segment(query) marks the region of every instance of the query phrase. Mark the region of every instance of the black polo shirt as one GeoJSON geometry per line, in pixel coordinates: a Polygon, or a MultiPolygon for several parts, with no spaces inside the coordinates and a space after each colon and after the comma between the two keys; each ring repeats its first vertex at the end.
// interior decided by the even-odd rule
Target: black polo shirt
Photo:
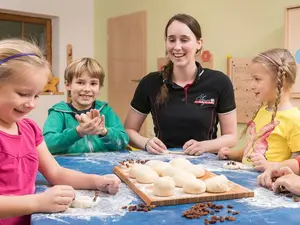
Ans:
{"type": "Polygon", "coordinates": [[[236,106],[234,96],[233,86],[229,78],[223,73],[219,71],[203,68],[197,62],[198,71],[197,75],[193,83],[185,86],[181,87],[170,81],[163,81],[162,76],[160,72],[154,72],[147,75],[142,79],[137,88],[131,103],[131,107],[135,110],[146,115],[151,112],[153,120],[155,135],[169,148],[181,148],[188,140],[193,139],[199,141],[215,139],[217,135],[218,114],[225,114],[235,110],[236,106]],[[159,105],[156,102],[156,98],[164,82],[166,83],[169,91],[169,97],[166,103],[159,105]]]}

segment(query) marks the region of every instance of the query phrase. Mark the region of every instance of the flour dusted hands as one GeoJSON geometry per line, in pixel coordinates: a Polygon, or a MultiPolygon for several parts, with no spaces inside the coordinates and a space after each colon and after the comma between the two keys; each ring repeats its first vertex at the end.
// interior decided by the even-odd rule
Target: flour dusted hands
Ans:
{"type": "Polygon", "coordinates": [[[75,197],[75,191],[71,186],[63,185],[57,185],[51,188],[50,188],[44,192],[36,195],[37,199],[37,212],[50,212],[48,213],[55,212],[62,212],[68,209],[68,208],[72,201],[75,197]]]}
{"type": "Polygon", "coordinates": [[[100,114],[98,110],[92,109],[91,111],[86,114],[77,115],[75,116],[79,124],[76,128],[77,132],[78,132],[79,136],[90,135],[100,135],[104,136],[107,134],[107,130],[105,126],[105,116],[100,114]]]}
{"type": "Polygon", "coordinates": [[[284,175],[276,179],[272,186],[272,190],[275,192],[279,192],[281,186],[285,187],[285,189],[295,194],[300,195],[300,178],[298,175],[294,174],[292,170],[288,167],[284,167],[280,169],[281,171],[284,175]]]}
{"type": "Polygon", "coordinates": [[[113,174],[106,174],[108,175],[98,176],[96,177],[95,181],[97,189],[103,192],[109,193],[110,194],[115,194],[119,191],[120,187],[121,180],[115,175],[113,174]]]}
{"type": "Polygon", "coordinates": [[[167,151],[167,147],[165,145],[161,140],[156,137],[155,137],[148,139],[148,140],[145,145],[145,150],[149,152],[149,153],[156,154],[162,154],[167,151]]]}
{"type": "Polygon", "coordinates": [[[202,142],[199,142],[195,140],[192,139],[188,141],[184,144],[183,148],[184,154],[193,155],[199,156],[200,155],[207,151],[206,150],[205,146],[203,146],[202,142]]]}
{"type": "Polygon", "coordinates": [[[300,194],[300,177],[293,173],[293,171],[288,167],[283,167],[281,168],[268,168],[265,172],[258,176],[258,184],[269,189],[275,191],[273,192],[278,192],[280,188],[280,186],[284,186],[287,190],[295,194],[300,194]],[[277,178],[275,182],[271,182],[273,178],[277,178]]]}

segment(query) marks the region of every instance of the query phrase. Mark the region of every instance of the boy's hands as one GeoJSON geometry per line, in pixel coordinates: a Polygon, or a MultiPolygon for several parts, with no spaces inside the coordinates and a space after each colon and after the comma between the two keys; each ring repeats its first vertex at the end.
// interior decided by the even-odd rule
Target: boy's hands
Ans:
{"type": "Polygon", "coordinates": [[[91,111],[86,114],[76,115],[75,116],[79,124],[76,128],[77,133],[82,137],[85,135],[99,135],[104,136],[107,134],[107,130],[105,126],[105,116],[100,114],[98,110],[92,109],[91,111]]]}

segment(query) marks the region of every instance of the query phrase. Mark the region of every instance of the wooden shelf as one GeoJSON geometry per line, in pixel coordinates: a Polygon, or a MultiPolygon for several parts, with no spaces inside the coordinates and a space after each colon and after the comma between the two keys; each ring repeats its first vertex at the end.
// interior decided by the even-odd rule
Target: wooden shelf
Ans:
{"type": "Polygon", "coordinates": [[[64,92],[42,92],[41,95],[64,95],[64,92]]]}

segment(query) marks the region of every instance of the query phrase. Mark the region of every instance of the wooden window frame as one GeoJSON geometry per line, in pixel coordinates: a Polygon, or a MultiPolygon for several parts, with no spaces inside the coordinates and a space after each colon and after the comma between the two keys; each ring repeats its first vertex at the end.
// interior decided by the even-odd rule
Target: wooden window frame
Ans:
{"type": "Polygon", "coordinates": [[[14,14],[2,13],[0,11],[0,20],[11,21],[17,22],[21,22],[22,24],[22,38],[24,38],[24,23],[28,23],[39,24],[45,25],[46,29],[46,58],[52,66],[52,23],[51,19],[42,18],[29,16],[18,15],[14,14]]]}

